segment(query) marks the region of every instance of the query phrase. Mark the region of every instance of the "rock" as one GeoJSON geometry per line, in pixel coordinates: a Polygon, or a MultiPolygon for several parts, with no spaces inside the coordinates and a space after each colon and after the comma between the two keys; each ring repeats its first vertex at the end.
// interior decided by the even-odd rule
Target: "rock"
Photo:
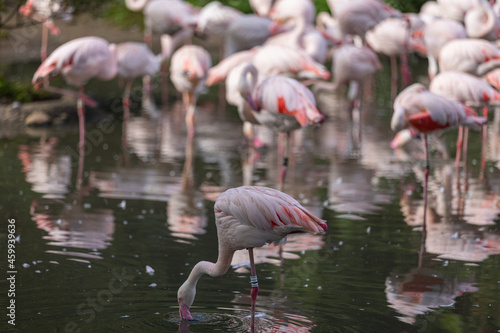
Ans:
{"type": "Polygon", "coordinates": [[[25,118],[25,125],[30,126],[42,126],[47,125],[51,123],[51,117],[46,113],[42,111],[35,111],[25,118]]]}

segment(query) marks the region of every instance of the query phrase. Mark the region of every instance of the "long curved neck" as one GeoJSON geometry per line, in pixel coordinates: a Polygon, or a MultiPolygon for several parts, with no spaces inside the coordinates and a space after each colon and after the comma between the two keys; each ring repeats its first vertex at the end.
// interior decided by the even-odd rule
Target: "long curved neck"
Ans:
{"type": "Polygon", "coordinates": [[[293,36],[294,42],[298,45],[296,46],[300,46],[300,42],[301,38],[305,31],[306,25],[306,19],[302,16],[298,16],[294,18],[295,25],[292,31],[290,31],[291,36],[293,36]]]}
{"type": "Polygon", "coordinates": [[[258,77],[258,72],[255,66],[249,64],[248,66],[247,66],[242,70],[240,78],[238,84],[238,89],[241,95],[245,98],[245,95],[250,94],[251,94],[255,87],[257,83],[258,77]],[[249,77],[250,75],[250,79],[249,81],[249,77]]]}
{"type": "Polygon", "coordinates": [[[224,246],[223,242],[219,241],[219,250],[218,257],[216,263],[205,261],[201,261],[196,264],[190,273],[188,278],[184,284],[186,284],[193,288],[195,288],[198,281],[201,276],[205,274],[209,275],[213,277],[217,277],[225,274],[231,266],[231,262],[234,254],[234,250],[229,249],[228,247],[224,246]]]}

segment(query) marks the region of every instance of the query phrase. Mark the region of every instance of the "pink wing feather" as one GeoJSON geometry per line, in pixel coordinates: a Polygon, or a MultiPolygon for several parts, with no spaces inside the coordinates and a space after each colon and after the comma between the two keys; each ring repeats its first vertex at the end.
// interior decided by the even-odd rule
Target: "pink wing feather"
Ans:
{"type": "Polygon", "coordinates": [[[235,218],[241,223],[255,228],[261,231],[274,231],[285,234],[294,231],[305,231],[313,233],[321,233],[327,230],[327,226],[325,221],[315,216],[297,201],[285,193],[270,188],[254,186],[244,186],[228,190],[221,195],[217,201],[214,209],[217,214],[222,212],[235,218]]]}

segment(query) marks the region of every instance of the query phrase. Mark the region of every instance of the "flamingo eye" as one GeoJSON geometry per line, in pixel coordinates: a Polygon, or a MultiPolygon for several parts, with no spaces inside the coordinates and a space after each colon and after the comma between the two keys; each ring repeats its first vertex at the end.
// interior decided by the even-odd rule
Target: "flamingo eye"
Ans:
{"type": "Polygon", "coordinates": [[[185,76],[189,76],[190,72],[188,70],[184,70],[186,71],[183,71],[183,75],[185,76]]]}

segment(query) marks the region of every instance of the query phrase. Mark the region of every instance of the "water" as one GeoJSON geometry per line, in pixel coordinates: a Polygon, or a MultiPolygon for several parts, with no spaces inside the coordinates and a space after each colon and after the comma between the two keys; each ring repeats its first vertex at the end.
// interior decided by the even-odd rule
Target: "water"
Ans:
{"type": "MultiPolygon", "coordinates": [[[[249,332],[250,311],[248,254],[244,250],[236,254],[233,268],[222,278],[201,278],[192,310],[195,322],[179,322],[176,292],[198,260],[217,260],[217,241],[213,210],[214,200],[225,189],[246,184],[276,187],[281,160],[275,138],[263,136],[270,144],[266,150],[251,151],[245,143],[235,109],[219,101],[216,87],[199,99],[196,139],[187,141],[181,104],[171,87],[169,102],[160,109],[144,113],[135,102],[129,122],[123,127],[117,82],[104,83],[92,82],[89,93],[102,96],[106,117],[87,126],[87,152],[82,166],[77,156],[78,126],[37,130],[34,135],[23,133],[0,140],[2,187],[0,195],[4,219],[1,235],[2,253],[7,253],[6,218],[14,219],[20,242],[16,243],[16,327],[9,326],[4,314],[1,323],[2,331],[37,332],[208,332],[249,332]],[[83,167],[83,185],[77,186],[78,167],[83,167]]],[[[329,223],[327,235],[295,235],[288,238],[281,266],[277,246],[255,250],[260,287],[257,305],[257,329],[263,332],[496,332],[500,331],[500,241],[499,222],[500,198],[498,113],[490,115],[486,167],[480,170],[480,134],[472,133],[466,170],[460,174],[467,177],[468,189],[456,190],[453,160],[436,151],[432,157],[428,238],[421,248],[423,154],[420,141],[412,143],[407,151],[391,151],[389,72],[379,72],[371,97],[363,101],[360,139],[356,123],[351,133],[347,124],[347,104],[342,93],[317,95],[320,107],[329,117],[320,128],[308,128],[294,135],[294,147],[285,190],[329,223]]],[[[442,144],[453,158],[456,130],[441,136],[442,144]]],[[[8,285],[2,277],[2,291],[8,285]]],[[[8,305],[2,296],[2,308],[8,305]]]]}

